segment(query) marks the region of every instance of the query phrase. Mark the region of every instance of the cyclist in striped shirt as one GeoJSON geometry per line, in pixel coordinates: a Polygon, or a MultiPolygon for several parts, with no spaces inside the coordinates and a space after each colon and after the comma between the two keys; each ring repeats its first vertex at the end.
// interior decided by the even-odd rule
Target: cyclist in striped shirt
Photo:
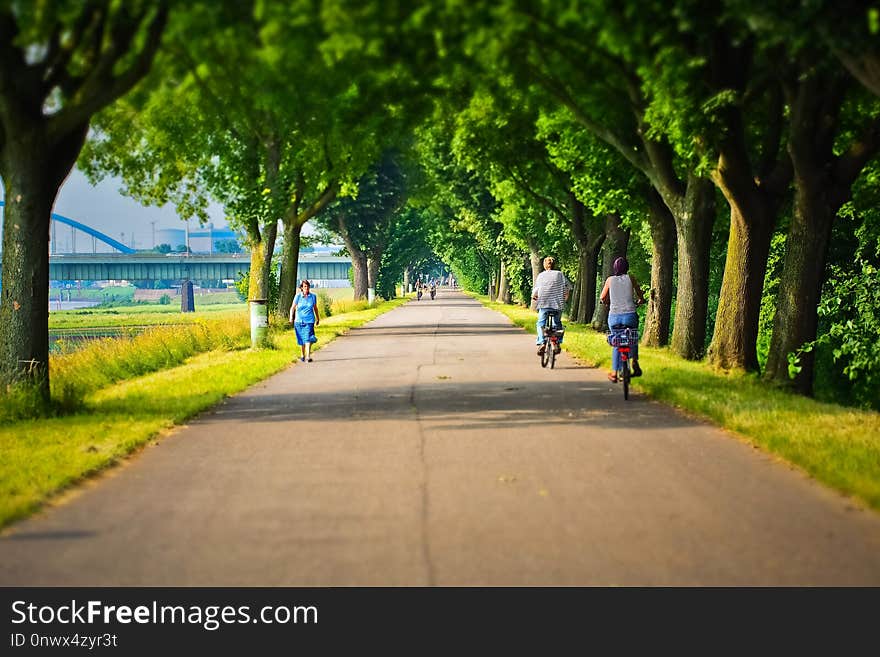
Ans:
{"type": "MultiPolygon", "coordinates": [[[[543,328],[548,312],[555,311],[557,315],[557,321],[561,326],[561,312],[572,288],[561,271],[553,269],[556,260],[551,256],[547,256],[543,261],[544,271],[537,276],[534,283],[532,298],[538,311],[538,316],[536,324],[537,332],[537,352],[540,356],[545,351],[543,328]]],[[[562,337],[556,347],[557,354],[561,349],[562,337]]]]}

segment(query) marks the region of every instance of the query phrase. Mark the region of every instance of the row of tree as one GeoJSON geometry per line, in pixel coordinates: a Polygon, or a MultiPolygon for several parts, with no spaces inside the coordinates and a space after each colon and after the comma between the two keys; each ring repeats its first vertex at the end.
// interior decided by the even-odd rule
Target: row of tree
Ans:
{"type": "Polygon", "coordinates": [[[251,252],[250,296],[266,299],[276,239],[283,236],[279,313],[285,315],[295,293],[300,231],[310,219],[341,237],[354,263],[356,295],[371,287],[388,295],[401,272],[439,257],[454,265],[460,282],[489,289],[503,300],[525,296],[544,252],[563,254],[576,281],[571,318],[601,326],[603,308],[596,304],[596,283],[617,253],[631,252],[651,281],[645,339],[693,360],[705,356],[721,367],[757,370],[763,349],[768,379],[810,392],[821,295],[838,215],[850,216],[858,265],[867,277],[880,245],[869,202],[875,189],[880,132],[878,10],[862,3],[815,0],[641,2],[604,0],[456,2],[441,0],[405,7],[386,1],[313,0],[188,3],[165,0],[23,3],[6,0],[0,7],[0,166],[7,202],[3,252],[2,373],[8,383],[29,375],[47,389],[48,217],[59,186],[76,160],[94,178],[110,174],[124,178],[127,192],[146,203],[174,202],[182,217],[203,216],[210,200],[222,202],[233,224],[245,232],[251,252]],[[760,346],[761,328],[769,323],[769,345],[760,346]]]}
{"type": "MultiPolygon", "coordinates": [[[[578,258],[572,316],[577,321],[603,322],[594,300],[598,261],[608,268],[612,258],[599,258],[602,248],[612,254],[647,243],[651,255],[650,296],[645,335],[649,344],[670,345],[681,357],[708,359],[719,367],[758,371],[762,307],[771,312],[764,376],[808,394],[814,381],[812,345],[817,337],[818,309],[837,216],[847,212],[862,235],[850,256],[861,260],[862,285],[876,287],[876,220],[869,193],[858,199],[859,187],[875,185],[880,134],[880,106],[876,93],[879,9],[861,3],[728,1],[714,4],[577,1],[560,8],[555,2],[511,2],[476,4],[457,14],[460,74],[450,78],[427,139],[435,172],[446,162],[453,177],[479,176],[492,198],[491,225],[482,225],[474,232],[497,246],[499,291],[504,291],[510,260],[502,257],[510,245],[530,254],[534,273],[540,252],[558,250],[560,232],[578,258]],[[722,275],[716,295],[710,289],[717,270],[722,275]],[[769,272],[774,289],[764,290],[769,272]],[[723,269],[712,260],[723,257],[723,269]]],[[[451,199],[449,207],[477,221],[486,221],[485,198],[451,199]]],[[[867,312],[850,331],[878,335],[876,313],[867,312]]]]}

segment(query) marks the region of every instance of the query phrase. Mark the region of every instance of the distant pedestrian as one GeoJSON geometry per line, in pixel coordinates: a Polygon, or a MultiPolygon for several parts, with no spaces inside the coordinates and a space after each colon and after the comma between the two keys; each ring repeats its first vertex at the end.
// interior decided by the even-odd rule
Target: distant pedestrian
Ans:
{"type": "Polygon", "coordinates": [[[300,362],[311,362],[310,349],[312,343],[316,343],[315,328],[320,322],[316,295],[310,292],[310,281],[303,279],[300,285],[300,291],[296,295],[290,308],[289,321],[293,325],[298,345],[301,347],[302,356],[300,362]]]}

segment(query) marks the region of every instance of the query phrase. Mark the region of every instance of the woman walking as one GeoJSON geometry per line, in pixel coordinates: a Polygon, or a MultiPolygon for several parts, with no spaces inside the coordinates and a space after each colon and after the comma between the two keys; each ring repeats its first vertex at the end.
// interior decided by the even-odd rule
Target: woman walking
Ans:
{"type": "Polygon", "coordinates": [[[301,362],[312,362],[310,351],[311,344],[317,342],[314,329],[320,323],[316,295],[310,292],[310,284],[308,280],[301,280],[300,291],[296,295],[291,306],[289,317],[289,321],[293,324],[297,342],[301,348],[302,355],[300,359],[301,362]]]}

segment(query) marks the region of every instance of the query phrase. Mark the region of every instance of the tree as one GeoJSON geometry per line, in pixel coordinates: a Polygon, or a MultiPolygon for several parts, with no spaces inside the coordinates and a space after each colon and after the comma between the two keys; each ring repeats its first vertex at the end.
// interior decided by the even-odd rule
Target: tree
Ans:
{"type": "Polygon", "coordinates": [[[442,115],[435,115],[436,120],[428,122],[416,131],[416,147],[424,174],[420,183],[413,191],[411,205],[419,211],[426,226],[427,242],[440,259],[451,267],[458,282],[464,288],[479,292],[490,291],[497,262],[496,248],[501,226],[493,217],[498,209],[498,203],[489,191],[489,182],[482,171],[470,171],[458,162],[451,152],[448,136],[450,129],[442,115]]]}
{"type": "Polygon", "coordinates": [[[405,278],[404,272],[418,272],[440,268],[442,265],[427,242],[429,230],[429,220],[422,211],[412,207],[406,207],[393,218],[388,238],[387,247],[383,252],[376,285],[376,293],[383,298],[394,298],[396,284],[405,278]]]}
{"type": "Polygon", "coordinates": [[[835,0],[835,2],[823,2],[816,23],[820,37],[851,75],[875,95],[880,96],[880,48],[877,43],[877,38],[880,33],[880,6],[867,7],[863,0],[835,0]],[[842,16],[850,17],[850,20],[838,20],[842,16]]]}
{"type": "Polygon", "coordinates": [[[335,232],[341,237],[351,257],[354,274],[354,299],[366,299],[368,288],[376,289],[383,254],[390,240],[395,217],[405,204],[407,196],[406,181],[399,152],[387,151],[383,156],[358,182],[357,197],[341,198],[328,208],[321,220],[321,224],[328,230],[335,232]]]}
{"type": "MultiPolygon", "coordinates": [[[[564,228],[577,248],[577,274],[571,314],[572,321],[587,322],[592,315],[595,302],[596,258],[604,237],[602,225],[593,212],[577,195],[572,177],[558,167],[537,135],[538,112],[529,96],[510,86],[501,84],[494,89],[478,89],[465,109],[457,115],[451,148],[458,161],[470,171],[483,171],[490,182],[490,190],[501,206],[496,216],[505,231],[508,242],[515,245],[518,241],[528,247],[533,265],[541,259],[535,246],[540,242],[546,244],[548,230],[555,222],[564,228]],[[499,112],[499,106],[516,107],[516,111],[499,112]],[[539,209],[541,217],[531,224],[527,223],[539,209]]],[[[506,266],[500,260],[497,290],[501,291],[507,277],[506,266]]]]}
{"type": "Polygon", "coordinates": [[[864,25],[856,12],[851,20],[828,23],[829,12],[837,10],[830,3],[820,2],[796,12],[755,3],[745,5],[757,38],[775,54],[774,62],[780,61],[779,52],[783,53],[780,76],[790,117],[786,137],[786,150],[793,169],[794,197],[776,303],[776,309],[766,371],[766,378],[805,394],[811,394],[813,386],[814,352],[804,355],[794,377],[790,379],[789,355],[816,338],[821,293],[834,220],[844,204],[850,200],[854,183],[880,149],[880,102],[852,79],[827,49],[829,30],[839,35],[837,43],[853,44],[845,35],[864,31],[864,25]]]}
{"type": "MultiPolygon", "coordinates": [[[[472,30],[477,43],[471,48],[483,58],[489,71],[499,64],[514,74],[521,85],[537,85],[561,108],[565,108],[579,125],[620,154],[626,162],[645,177],[669,209],[676,225],[678,252],[678,290],[672,347],[685,358],[698,358],[703,352],[707,316],[709,248],[714,218],[714,194],[711,181],[693,166],[696,154],[689,156],[674,150],[663,134],[652,130],[647,112],[651,101],[646,95],[646,77],[656,73],[651,69],[657,44],[663,44],[654,34],[655,17],[644,9],[643,3],[608,4],[589,0],[568,4],[564,12],[553,2],[533,3],[525,7],[512,0],[490,13],[497,26],[493,29],[472,30]]],[[[670,277],[662,271],[671,265],[671,254],[661,250],[657,283],[670,277]]],[[[656,220],[657,244],[668,244],[667,224],[656,220]]]]}
{"type": "Polygon", "coordinates": [[[227,253],[234,254],[241,253],[241,247],[236,239],[226,239],[224,240],[218,240],[214,245],[214,251],[218,253],[227,253]]]}
{"type": "Polygon", "coordinates": [[[222,202],[234,225],[242,229],[251,252],[249,293],[252,299],[267,299],[270,263],[281,219],[285,230],[281,306],[290,306],[302,225],[330,202],[349,177],[347,172],[364,164],[352,156],[352,140],[342,139],[360,102],[349,72],[331,66],[319,50],[326,37],[317,3],[304,0],[293,5],[230,3],[214,11],[205,9],[190,13],[188,22],[173,33],[168,56],[162,58],[145,91],[128,106],[102,117],[103,132],[89,150],[92,174],[117,173],[126,180],[128,191],[146,202],[175,201],[181,216],[202,215],[209,199],[222,202]]]}
{"type": "Polygon", "coordinates": [[[6,199],[3,235],[2,302],[0,306],[0,379],[7,385],[27,379],[33,382],[46,400],[49,396],[48,347],[48,242],[50,215],[59,187],[69,173],[81,149],[93,115],[129,91],[149,70],[168,18],[170,2],[109,2],[20,3],[5,1],[0,5],[0,175],[3,179],[6,199]]]}

